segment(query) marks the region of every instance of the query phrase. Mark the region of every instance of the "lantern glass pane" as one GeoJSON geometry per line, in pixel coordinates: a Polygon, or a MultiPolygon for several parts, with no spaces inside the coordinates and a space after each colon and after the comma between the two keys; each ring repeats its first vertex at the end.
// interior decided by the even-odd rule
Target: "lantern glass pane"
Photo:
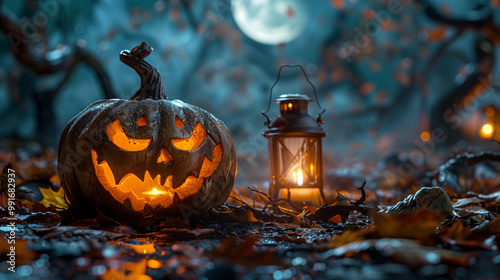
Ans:
{"type": "Polygon", "coordinates": [[[315,137],[286,137],[282,138],[278,138],[276,145],[277,160],[275,168],[277,172],[274,174],[278,174],[278,180],[280,185],[292,185],[298,187],[313,186],[317,184],[318,178],[318,168],[322,168],[318,157],[320,141],[315,137]]]}

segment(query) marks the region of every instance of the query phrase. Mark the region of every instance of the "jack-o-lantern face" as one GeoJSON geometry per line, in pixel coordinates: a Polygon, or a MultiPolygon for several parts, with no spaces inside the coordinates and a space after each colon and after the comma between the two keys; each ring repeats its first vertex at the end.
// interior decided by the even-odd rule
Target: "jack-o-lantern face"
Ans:
{"type": "MultiPolygon", "coordinates": [[[[193,208],[193,213],[201,213],[225,201],[231,190],[236,171],[235,149],[231,136],[224,124],[205,110],[178,100],[168,101],[162,95],[150,97],[164,88],[156,82],[154,90],[145,86],[145,80],[151,82],[152,78],[145,79],[142,75],[142,89],[130,100],[114,99],[95,102],[69,122],[61,137],[58,167],[62,182],[71,203],[84,211],[95,207],[113,219],[127,222],[131,217],[142,218],[152,216],[163,216],[182,212],[181,205],[193,208]],[[80,161],[72,159],[76,154],[82,155],[80,161]]],[[[140,63],[141,67],[137,72],[143,71],[145,61],[141,57],[122,52],[121,59],[129,65],[140,63]]]]}
{"type": "MultiPolygon", "coordinates": [[[[114,199],[122,203],[128,198],[133,209],[137,211],[143,210],[146,203],[153,207],[166,207],[174,204],[174,197],[177,196],[182,200],[188,197],[193,196],[198,192],[203,183],[204,179],[212,175],[219,164],[222,154],[222,145],[218,144],[214,147],[212,160],[205,156],[198,177],[191,175],[177,188],[173,188],[172,180],[173,174],[166,176],[166,180],[162,180],[162,175],[158,174],[153,179],[148,169],[144,173],[144,179],[142,180],[132,173],[128,173],[121,178],[118,183],[111,168],[106,160],[99,162],[97,153],[94,148],[91,151],[93,164],[98,180],[105,189],[110,192],[114,199]]],[[[107,126],[106,131],[110,141],[125,152],[137,152],[147,149],[151,144],[153,138],[137,139],[128,137],[121,126],[119,120],[116,120],[107,126]]],[[[206,137],[206,131],[200,123],[196,123],[192,135],[186,138],[179,138],[171,139],[173,145],[180,150],[193,151],[199,148],[206,137]]],[[[173,156],[163,147],[158,153],[158,160],[155,162],[165,168],[174,163],[173,156]]],[[[144,116],[138,121],[144,122],[144,116]]]]}

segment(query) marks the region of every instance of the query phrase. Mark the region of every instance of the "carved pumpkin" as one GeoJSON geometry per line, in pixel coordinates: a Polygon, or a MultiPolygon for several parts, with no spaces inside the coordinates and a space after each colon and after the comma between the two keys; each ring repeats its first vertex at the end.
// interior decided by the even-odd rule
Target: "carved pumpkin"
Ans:
{"type": "Polygon", "coordinates": [[[59,147],[58,169],[63,187],[75,212],[94,213],[96,208],[112,219],[125,223],[135,223],[148,217],[162,219],[169,215],[182,215],[185,219],[200,214],[225,201],[231,191],[236,172],[236,155],[233,140],[224,123],[205,110],[178,100],[168,101],[158,71],[143,59],[153,51],[145,42],[130,51],[121,51],[120,60],[135,70],[141,78],[141,87],[130,100],[114,99],[97,101],[85,109],[68,123],[61,137],[59,147]]]}

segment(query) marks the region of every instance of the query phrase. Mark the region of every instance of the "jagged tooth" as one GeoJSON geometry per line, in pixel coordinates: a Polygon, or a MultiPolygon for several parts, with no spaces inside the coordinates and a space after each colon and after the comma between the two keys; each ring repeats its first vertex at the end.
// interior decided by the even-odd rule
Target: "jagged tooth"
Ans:
{"type": "Polygon", "coordinates": [[[146,170],[145,173],[144,177],[144,181],[143,182],[151,181],[153,180],[148,170],[146,170]]]}
{"type": "Polygon", "coordinates": [[[168,175],[170,176],[167,176],[165,180],[162,184],[163,188],[168,189],[172,189],[172,183],[173,175],[168,175]]]}
{"type": "Polygon", "coordinates": [[[166,181],[168,177],[169,176],[165,176],[164,178],[160,175],[159,174],[160,178],[159,182],[160,186],[161,186],[165,187],[166,181]]]}

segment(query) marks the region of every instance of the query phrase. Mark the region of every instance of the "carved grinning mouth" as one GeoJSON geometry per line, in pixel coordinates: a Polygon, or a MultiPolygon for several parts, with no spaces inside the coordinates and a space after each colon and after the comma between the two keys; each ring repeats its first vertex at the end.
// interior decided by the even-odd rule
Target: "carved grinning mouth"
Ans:
{"type": "Polygon", "coordinates": [[[209,158],[205,157],[198,177],[189,176],[181,186],[175,189],[172,186],[172,179],[173,175],[168,176],[163,185],[161,183],[161,175],[152,178],[149,172],[145,171],[144,180],[140,180],[137,176],[132,173],[128,173],[122,177],[117,184],[110,166],[105,160],[98,162],[98,153],[93,148],[91,151],[93,165],[99,182],[113,197],[113,198],[123,204],[127,198],[130,200],[132,208],[136,211],[142,211],[147,203],[154,208],[157,207],[168,207],[173,206],[175,196],[178,196],[181,201],[196,194],[202,186],[204,179],[210,177],[218,166],[222,156],[222,145],[219,143],[214,147],[212,161],[209,158]],[[156,193],[151,192],[156,189],[156,193]]]}

